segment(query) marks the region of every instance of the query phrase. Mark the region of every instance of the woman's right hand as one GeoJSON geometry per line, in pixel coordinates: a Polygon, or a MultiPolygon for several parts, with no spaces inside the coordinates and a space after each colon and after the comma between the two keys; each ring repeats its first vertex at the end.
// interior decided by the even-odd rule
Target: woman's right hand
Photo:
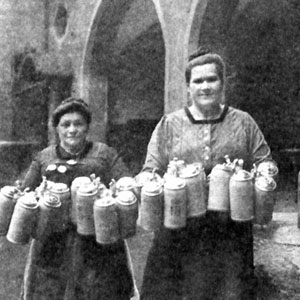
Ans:
{"type": "Polygon", "coordinates": [[[210,183],[210,175],[212,174],[208,174],[206,178],[207,184],[208,187],[210,183]]]}

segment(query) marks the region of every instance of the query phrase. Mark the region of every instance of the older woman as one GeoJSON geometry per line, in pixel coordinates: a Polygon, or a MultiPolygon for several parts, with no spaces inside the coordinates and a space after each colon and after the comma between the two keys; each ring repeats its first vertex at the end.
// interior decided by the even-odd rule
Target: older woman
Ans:
{"type": "MultiPolygon", "coordinates": [[[[133,280],[127,259],[128,255],[124,241],[117,242],[111,246],[103,246],[96,243],[94,236],[81,236],[76,233],[76,227],[70,223],[63,232],[52,233],[45,241],[33,239],[30,249],[24,276],[21,299],[25,300],[94,299],[130,299],[133,288],[133,280]]],[[[64,183],[70,186],[73,179],[79,176],[89,176],[93,174],[100,177],[103,182],[107,185],[112,178],[117,179],[122,176],[129,175],[126,167],[114,149],[103,143],[88,141],[87,137],[91,120],[91,113],[87,104],[82,99],[69,98],[61,103],[53,113],[52,122],[57,134],[58,140],[57,144],[48,147],[40,152],[33,161],[24,179],[23,188],[28,187],[33,190],[40,184],[43,176],[51,181],[64,183]]]]}
{"type": "MultiPolygon", "coordinates": [[[[256,299],[254,294],[253,240],[251,222],[238,223],[220,218],[215,212],[208,212],[205,217],[188,219],[186,228],[178,230],[169,230],[164,228],[156,232],[147,260],[141,294],[141,299],[211,299],[256,299]]],[[[233,108],[226,104],[224,94],[226,83],[224,62],[219,55],[211,53],[199,53],[189,61],[186,70],[186,80],[189,96],[192,101],[192,105],[166,115],[162,118],[156,127],[149,142],[144,171],[158,169],[162,176],[166,172],[168,163],[175,157],[189,163],[199,162],[203,165],[207,176],[216,164],[224,162],[224,156],[228,154],[231,159],[243,159],[245,168],[250,170],[254,163],[258,163],[270,156],[270,150],[262,133],[255,122],[248,113],[233,108]]]]}

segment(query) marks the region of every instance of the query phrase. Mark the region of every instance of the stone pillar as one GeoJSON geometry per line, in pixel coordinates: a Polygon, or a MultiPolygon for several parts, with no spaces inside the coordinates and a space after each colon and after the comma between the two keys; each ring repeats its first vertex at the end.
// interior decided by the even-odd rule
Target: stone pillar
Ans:
{"type": "Polygon", "coordinates": [[[297,199],[298,215],[297,222],[297,226],[300,230],[300,172],[298,172],[297,177],[298,181],[297,182],[297,199]]]}
{"type": "Polygon", "coordinates": [[[80,96],[84,99],[89,99],[89,105],[91,109],[92,113],[92,122],[89,134],[90,140],[105,142],[106,137],[107,113],[108,106],[107,102],[108,94],[108,82],[106,76],[100,76],[89,74],[84,74],[82,79],[85,83],[83,84],[84,88],[81,90],[81,94],[80,96]]]}
{"type": "Polygon", "coordinates": [[[200,11],[197,9],[200,5],[202,11],[205,10],[207,0],[175,0],[171,1],[161,0],[153,0],[156,6],[156,9],[162,12],[157,14],[161,16],[161,22],[165,40],[166,60],[165,85],[165,112],[168,113],[184,106],[187,102],[187,91],[185,82],[184,73],[189,51],[189,43],[192,25],[195,17],[195,13],[200,11]]]}

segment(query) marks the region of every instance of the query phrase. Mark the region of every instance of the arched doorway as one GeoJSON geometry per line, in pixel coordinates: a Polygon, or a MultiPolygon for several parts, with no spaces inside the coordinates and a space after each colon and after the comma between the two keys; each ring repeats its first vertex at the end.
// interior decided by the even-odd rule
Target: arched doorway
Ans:
{"type": "Polygon", "coordinates": [[[164,88],[165,54],[164,42],[161,28],[153,2],[148,0],[140,0],[120,1],[116,4],[110,0],[100,1],[89,38],[87,44],[82,75],[82,82],[95,116],[96,126],[90,129],[93,139],[104,140],[120,152],[128,166],[136,173],[140,170],[145,156],[147,144],[154,127],[163,114],[164,108],[164,88]]]}

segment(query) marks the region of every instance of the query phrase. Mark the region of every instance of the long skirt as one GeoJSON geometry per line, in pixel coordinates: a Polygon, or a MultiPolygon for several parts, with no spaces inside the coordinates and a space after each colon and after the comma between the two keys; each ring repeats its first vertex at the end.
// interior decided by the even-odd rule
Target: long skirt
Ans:
{"type": "Polygon", "coordinates": [[[27,300],[112,300],[130,299],[133,292],[133,278],[128,263],[128,259],[126,251],[126,246],[123,240],[112,245],[104,246],[97,244],[94,237],[86,237],[78,235],[73,228],[61,233],[57,233],[53,234],[43,241],[34,239],[32,241],[25,270],[24,279],[20,300],[27,300]]]}
{"type": "Polygon", "coordinates": [[[162,229],[156,233],[147,259],[141,292],[141,300],[163,300],[167,299],[180,300],[222,300],[255,300],[255,283],[253,260],[253,245],[252,226],[251,222],[236,223],[228,219],[220,219],[218,214],[208,213],[206,217],[190,219],[185,229],[176,230],[162,229]]]}

